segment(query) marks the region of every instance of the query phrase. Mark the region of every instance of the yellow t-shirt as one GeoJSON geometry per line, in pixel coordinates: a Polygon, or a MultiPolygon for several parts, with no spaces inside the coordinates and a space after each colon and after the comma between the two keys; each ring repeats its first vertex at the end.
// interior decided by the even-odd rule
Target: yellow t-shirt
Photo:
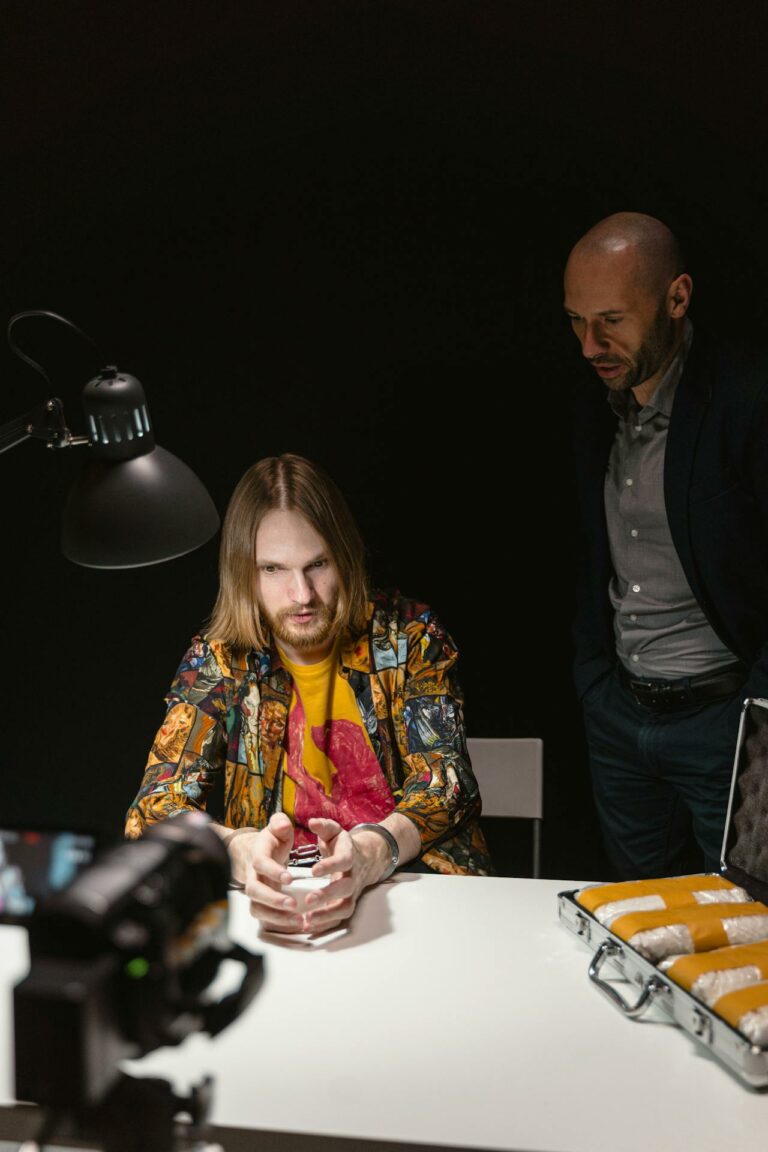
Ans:
{"type": "Polygon", "coordinates": [[[295,664],[280,649],[280,657],[293,678],[293,685],[283,755],[283,809],[292,819],[296,829],[295,844],[314,842],[317,838],[307,830],[308,820],[315,816],[329,817],[348,829],[361,822],[378,822],[395,809],[392,795],[365,728],[352,688],[339,672],[338,649],[320,662],[309,665],[295,664]]]}

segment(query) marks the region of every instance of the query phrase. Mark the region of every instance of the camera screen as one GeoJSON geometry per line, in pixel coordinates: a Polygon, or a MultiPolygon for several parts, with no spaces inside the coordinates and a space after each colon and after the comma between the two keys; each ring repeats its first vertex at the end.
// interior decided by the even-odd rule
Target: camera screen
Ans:
{"type": "Polygon", "coordinates": [[[45,897],[66,887],[84,867],[93,860],[96,849],[96,836],[85,832],[0,829],[0,922],[20,924],[28,920],[45,897]]]}

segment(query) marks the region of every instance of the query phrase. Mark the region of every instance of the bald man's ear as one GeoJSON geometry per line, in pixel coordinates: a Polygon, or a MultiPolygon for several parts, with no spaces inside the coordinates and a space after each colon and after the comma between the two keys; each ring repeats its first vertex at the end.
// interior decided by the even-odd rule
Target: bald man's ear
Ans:
{"type": "Polygon", "coordinates": [[[667,301],[668,313],[672,319],[683,319],[689,307],[692,291],[692,282],[690,277],[687,273],[683,273],[672,281],[667,294],[667,301]]]}

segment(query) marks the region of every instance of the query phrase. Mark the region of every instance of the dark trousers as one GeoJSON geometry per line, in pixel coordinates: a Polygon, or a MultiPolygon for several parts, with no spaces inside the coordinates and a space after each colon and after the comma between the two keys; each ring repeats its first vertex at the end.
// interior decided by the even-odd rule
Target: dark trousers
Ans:
{"type": "Polygon", "coordinates": [[[717,871],[719,867],[742,699],[741,694],[672,713],[655,713],[637,703],[620,681],[613,671],[590,688],[582,701],[593,788],[606,850],[617,879],[639,879],[673,875],[691,871],[689,845],[691,829],[702,854],[704,871],[717,871]]]}

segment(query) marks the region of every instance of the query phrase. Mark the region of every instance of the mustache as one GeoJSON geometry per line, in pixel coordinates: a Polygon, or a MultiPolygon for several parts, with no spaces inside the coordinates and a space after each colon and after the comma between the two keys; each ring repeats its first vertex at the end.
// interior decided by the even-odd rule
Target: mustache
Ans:
{"type": "Polygon", "coordinates": [[[586,359],[590,365],[601,366],[618,366],[627,363],[623,359],[604,354],[597,354],[599,355],[586,359]]]}
{"type": "Polygon", "coordinates": [[[275,617],[279,621],[287,621],[293,616],[299,614],[305,615],[310,613],[320,619],[331,619],[332,614],[329,608],[325,605],[321,603],[279,610],[275,617]]]}

